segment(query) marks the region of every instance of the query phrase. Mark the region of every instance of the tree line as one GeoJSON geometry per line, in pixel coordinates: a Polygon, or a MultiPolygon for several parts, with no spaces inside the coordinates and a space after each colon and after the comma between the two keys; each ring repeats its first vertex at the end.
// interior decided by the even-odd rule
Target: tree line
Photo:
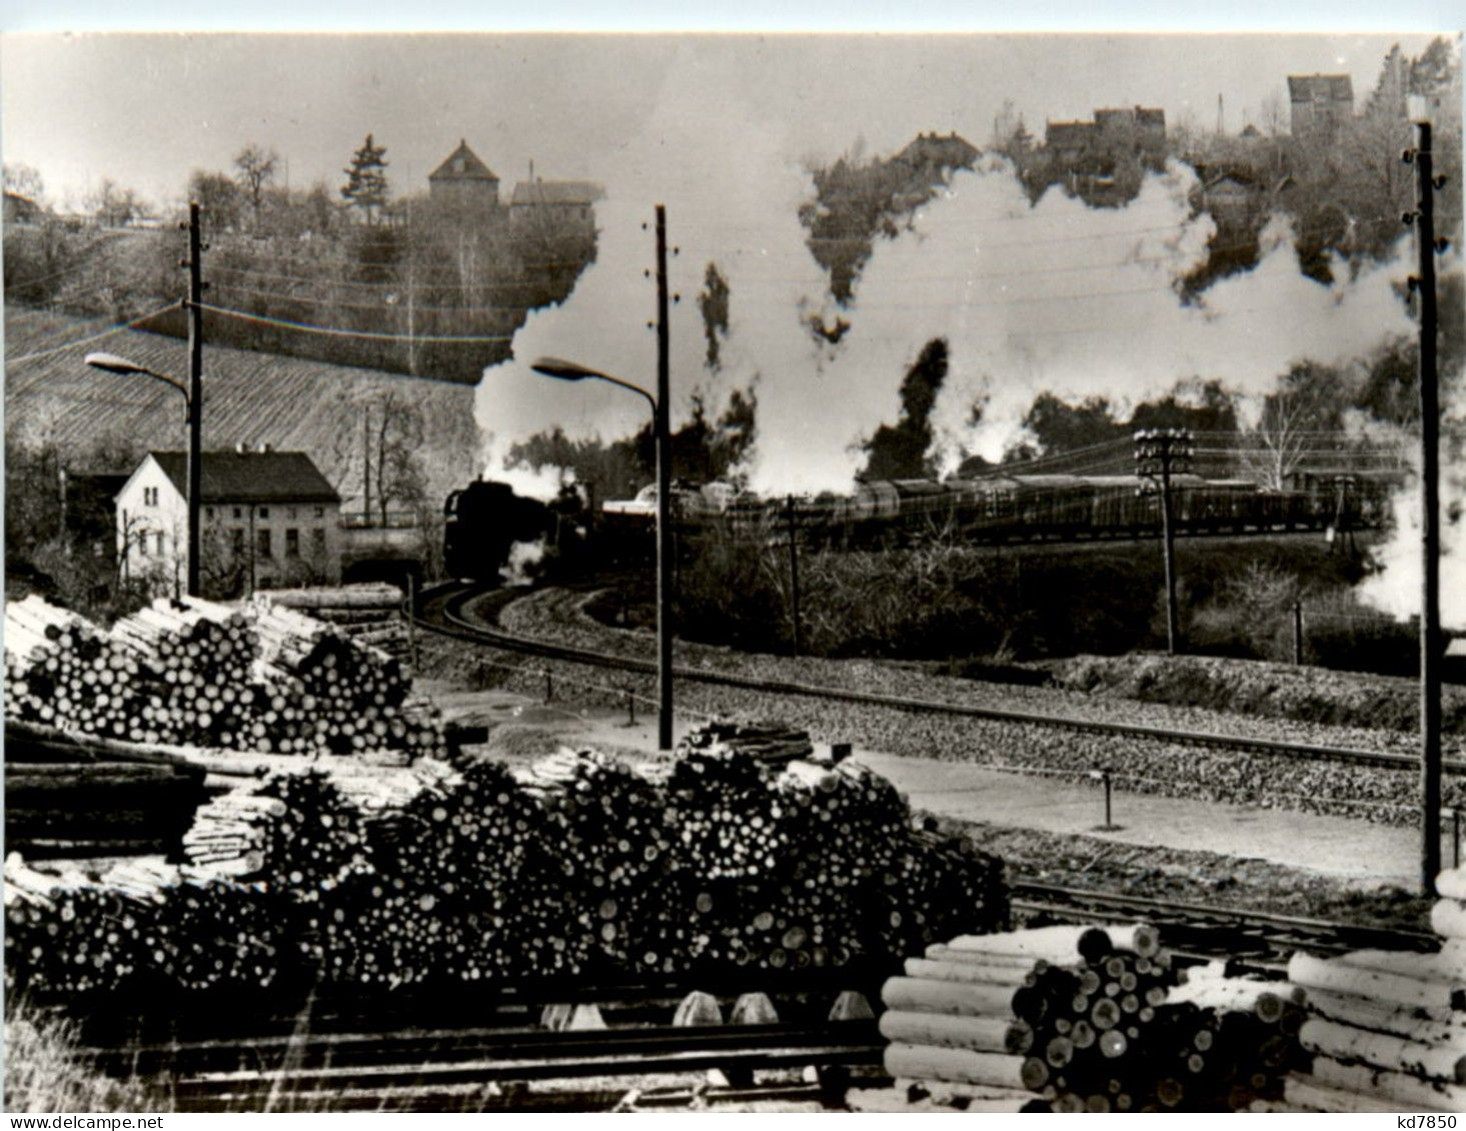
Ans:
{"type": "MultiPolygon", "coordinates": [[[[369,134],[343,169],[343,182],[334,190],[322,181],[303,188],[282,184],[282,160],[276,151],[251,141],[238,151],[229,170],[194,169],[185,185],[188,198],[199,203],[208,251],[204,267],[209,303],[238,313],[205,317],[206,338],[211,343],[447,380],[477,382],[484,368],[509,357],[511,338],[530,310],[564,299],[595,254],[594,236],[546,218],[510,229],[500,210],[490,217],[465,217],[436,207],[425,192],[393,193],[385,147],[369,134]]],[[[48,212],[7,232],[4,289],[9,301],[128,321],[177,301],[184,285],[176,266],[180,245],[172,217],[156,231],[135,226],[144,209],[135,194],[108,183],[89,224],[48,212]]],[[[7,191],[44,191],[37,173],[22,166],[6,166],[7,191]]],[[[148,320],[143,328],[180,337],[187,333],[183,312],[174,310],[148,320]]]]}

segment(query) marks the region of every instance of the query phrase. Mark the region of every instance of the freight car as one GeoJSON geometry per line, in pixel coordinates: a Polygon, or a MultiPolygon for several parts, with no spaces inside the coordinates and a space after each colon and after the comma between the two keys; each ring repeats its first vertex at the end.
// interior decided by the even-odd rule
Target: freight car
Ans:
{"type": "MultiPolygon", "coordinates": [[[[917,479],[865,481],[846,494],[829,493],[792,500],[765,500],[710,487],[697,491],[678,491],[673,508],[680,529],[722,525],[745,537],[786,538],[792,521],[805,541],[844,547],[879,545],[939,532],[976,543],[1147,537],[1160,531],[1161,497],[1129,476],[1094,476],[1009,474],[979,479],[917,479]]],[[[1380,525],[1387,510],[1388,483],[1349,476],[1315,477],[1289,491],[1264,491],[1248,479],[1208,479],[1184,473],[1173,477],[1172,516],[1178,533],[1190,535],[1362,529],[1380,525]]],[[[654,497],[647,496],[620,509],[622,519],[650,521],[654,497]]]]}
{"type": "MultiPolygon", "coordinates": [[[[1161,497],[1129,475],[1089,476],[1014,473],[979,478],[874,480],[858,483],[850,492],[775,499],[758,497],[723,483],[674,485],[672,522],[679,537],[723,531],[742,541],[786,541],[792,525],[805,544],[851,549],[894,545],[937,534],[979,544],[1156,537],[1161,527],[1161,497]]],[[[552,505],[518,497],[506,483],[483,482],[454,493],[447,502],[447,564],[454,576],[484,579],[496,578],[515,542],[546,542],[566,557],[585,546],[585,530],[594,524],[595,536],[590,552],[598,566],[624,564],[650,555],[656,511],[655,487],[647,487],[631,500],[606,502],[594,515],[586,513],[577,494],[569,493],[552,505]]],[[[1392,479],[1348,474],[1302,476],[1294,490],[1268,491],[1246,479],[1209,479],[1181,473],[1172,478],[1172,517],[1177,534],[1191,535],[1326,531],[1346,532],[1379,527],[1387,517],[1392,479]]]]}

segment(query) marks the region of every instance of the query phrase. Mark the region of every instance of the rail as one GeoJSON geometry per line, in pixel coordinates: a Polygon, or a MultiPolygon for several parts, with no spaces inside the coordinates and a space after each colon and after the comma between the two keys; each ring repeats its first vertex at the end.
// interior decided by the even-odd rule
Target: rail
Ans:
{"type": "MultiPolygon", "coordinates": [[[[1418,758],[1408,754],[1157,727],[1144,724],[1091,720],[1055,714],[979,706],[823,686],[792,681],[763,679],[676,665],[673,670],[675,680],[781,695],[797,696],[921,713],[931,713],[1071,730],[1080,733],[1101,734],[1268,755],[1410,771],[1419,770],[1418,758]]],[[[456,583],[423,592],[414,613],[414,621],[423,628],[447,636],[540,657],[641,674],[656,675],[654,661],[537,640],[478,624],[465,615],[463,605],[486,590],[456,583]]],[[[1466,760],[1444,759],[1443,770],[1450,775],[1466,775],[1466,760]]]]}

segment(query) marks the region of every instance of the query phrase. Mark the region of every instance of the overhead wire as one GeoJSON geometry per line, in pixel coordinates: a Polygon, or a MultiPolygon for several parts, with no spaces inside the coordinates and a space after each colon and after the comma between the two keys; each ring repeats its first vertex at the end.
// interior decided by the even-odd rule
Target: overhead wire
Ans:
{"type": "Polygon", "coordinates": [[[122,331],[137,328],[138,324],[180,307],[181,303],[170,303],[168,305],[126,321],[115,324],[100,332],[47,349],[14,357],[6,356],[5,361],[6,366],[37,360],[49,356],[99,340],[122,331]]]}

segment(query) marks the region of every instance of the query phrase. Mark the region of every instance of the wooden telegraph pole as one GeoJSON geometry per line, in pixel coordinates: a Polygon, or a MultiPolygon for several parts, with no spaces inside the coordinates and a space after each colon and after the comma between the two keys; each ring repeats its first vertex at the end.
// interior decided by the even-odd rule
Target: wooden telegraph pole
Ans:
{"type": "Polygon", "coordinates": [[[1420,327],[1418,376],[1421,422],[1421,483],[1422,607],[1420,622],[1420,734],[1421,748],[1420,801],[1422,812],[1422,890],[1427,896],[1435,894],[1436,878],[1441,869],[1442,756],[1441,751],[1441,631],[1439,601],[1439,402],[1437,382],[1437,349],[1438,317],[1434,258],[1439,250],[1434,233],[1433,193],[1445,183],[1433,175],[1430,123],[1417,122],[1417,148],[1405,152],[1403,160],[1416,166],[1419,190],[1418,210],[1404,214],[1403,221],[1416,224],[1419,275],[1409,281],[1420,296],[1420,327]]]}
{"type": "Polygon", "coordinates": [[[670,417],[670,346],[668,316],[669,296],[667,264],[666,211],[660,203],[656,208],[658,376],[654,426],[657,452],[657,481],[658,501],[657,534],[658,706],[658,749],[669,752],[673,746],[672,602],[671,475],[670,417]]]}
{"type": "Polygon", "coordinates": [[[1134,433],[1136,473],[1142,480],[1159,486],[1162,507],[1162,527],[1167,608],[1168,651],[1172,656],[1178,653],[1179,620],[1177,599],[1172,502],[1172,475],[1189,471],[1193,450],[1193,439],[1189,432],[1172,429],[1150,429],[1134,433]]]}
{"type": "Polygon", "coordinates": [[[203,351],[203,309],[202,253],[204,249],[201,237],[200,205],[192,201],[189,205],[188,235],[189,253],[184,263],[189,272],[188,327],[189,366],[188,408],[187,593],[194,598],[200,595],[201,540],[202,386],[203,351]]]}

